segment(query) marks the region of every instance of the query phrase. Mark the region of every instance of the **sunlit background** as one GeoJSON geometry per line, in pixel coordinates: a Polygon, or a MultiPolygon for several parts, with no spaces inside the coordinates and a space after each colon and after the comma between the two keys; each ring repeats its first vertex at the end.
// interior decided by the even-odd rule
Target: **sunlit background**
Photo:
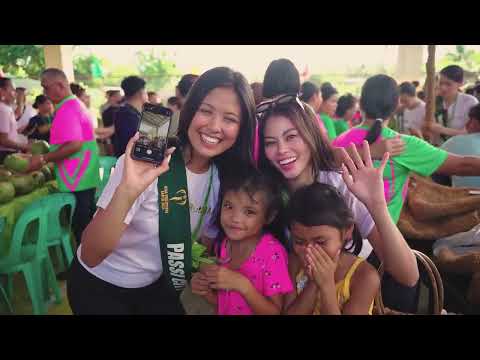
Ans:
{"type": "MultiPolygon", "coordinates": [[[[73,50],[73,60],[75,81],[87,88],[92,100],[92,112],[98,116],[98,108],[105,101],[104,90],[119,86],[123,77],[134,74],[144,77],[147,81],[147,89],[157,91],[163,101],[175,94],[175,86],[181,75],[188,73],[200,74],[210,68],[217,66],[228,66],[243,73],[250,82],[262,81],[267,66],[273,59],[288,58],[293,62],[305,78],[317,83],[329,81],[342,93],[348,92],[358,95],[365,79],[373,74],[384,73],[395,76],[399,49],[398,45],[74,45],[73,50]]],[[[452,63],[457,63],[472,73],[477,73],[480,68],[480,45],[438,45],[436,57],[437,69],[452,63]]],[[[5,53],[7,45],[0,45],[0,65],[6,73],[14,77],[17,85],[29,88],[29,99],[33,99],[41,90],[34,70],[24,71],[21,66],[9,67],[2,58],[2,46],[5,53]]],[[[427,52],[423,51],[423,65],[426,60],[427,52]]],[[[24,59],[12,59],[21,63],[24,59]]],[[[424,65],[420,74],[425,74],[424,65]]]]}

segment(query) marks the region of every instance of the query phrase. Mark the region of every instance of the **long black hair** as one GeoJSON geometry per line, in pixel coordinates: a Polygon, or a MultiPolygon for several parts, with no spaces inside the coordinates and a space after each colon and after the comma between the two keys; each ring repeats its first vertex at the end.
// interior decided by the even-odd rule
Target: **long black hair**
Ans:
{"type": "Polygon", "coordinates": [[[354,107],[356,103],[357,100],[352,94],[348,93],[346,94],[341,96],[338,100],[338,104],[335,113],[337,117],[342,118],[344,117],[348,110],[354,107]]]}
{"type": "Polygon", "coordinates": [[[184,147],[191,144],[188,135],[188,130],[195,115],[205,97],[213,90],[217,88],[231,88],[237,95],[240,103],[241,111],[241,119],[239,135],[233,146],[228,150],[212,159],[219,169],[220,178],[224,175],[226,168],[238,163],[247,164],[254,164],[253,160],[252,147],[256,120],[255,119],[255,103],[252,90],[247,80],[242,74],[227,67],[216,67],[205,72],[197,79],[188,93],[187,97],[180,113],[179,124],[177,135],[180,147],[184,147]]]}
{"type": "MultiPolygon", "coordinates": [[[[354,217],[352,212],[341,193],[332,185],[315,182],[296,191],[290,200],[287,210],[287,216],[289,228],[295,221],[308,227],[327,225],[342,231],[347,229],[354,224],[354,217]]],[[[348,251],[354,248],[353,252],[356,256],[360,253],[363,242],[361,235],[355,227],[352,236],[353,244],[349,247],[343,247],[348,251]]]]}
{"type": "Polygon", "coordinates": [[[279,59],[271,62],[268,67],[264,76],[263,85],[263,98],[273,98],[279,95],[286,94],[298,94],[300,91],[300,75],[293,62],[287,59],[279,59]]]}
{"type": "Polygon", "coordinates": [[[396,81],[389,76],[381,74],[368,78],[362,88],[360,103],[360,107],[365,114],[367,119],[372,119],[376,120],[374,124],[370,129],[365,139],[370,144],[374,143],[377,140],[381,133],[383,122],[389,118],[397,108],[399,99],[399,90],[396,81]]]}

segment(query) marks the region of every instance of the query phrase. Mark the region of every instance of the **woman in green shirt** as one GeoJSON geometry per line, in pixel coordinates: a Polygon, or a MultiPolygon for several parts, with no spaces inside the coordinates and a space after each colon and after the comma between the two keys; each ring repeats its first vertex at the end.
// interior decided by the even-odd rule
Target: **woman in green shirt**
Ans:
{"type": "Polygon", "coordinates": [[[338,93],[336,89],[329,83],[324,83],[321,87],[321,92],[323,101],[320,107],[320,117],[324,124],[328,134],[329,139],[332,140],[337,137],[337,134],[335,126],[335,120],[333,119],[337,107],[338,93]]]}
{"type": "Polygon", "coordinates": [[[335,113],[336,117],[335,121],[335,125],[337,136],[349,130],[351,122],[358,109],[358,101],[352,94],[348,93],[342,96],[338,99],[338,103],[337,108],[335,113]]]}
{"type": "MultiPolygon", "coordinates": [[[[408,180],[411,173],[416,173],[422,176],[430,176],[434,173],[446,175],[471,176],[480,176],[480,157],[474,156],[463,156],[455,155],[444,150],[433,146],[419,138],[407,135],[400,135],[405,143],[405,150],[399,155],[391,157],[384,171],[384,190],[390,214],[394,222],[398,222],[408,190],[408,180]]],[[[366,140],[371,145],[382,139],[392,139],[398,137],[399,133],[387,127],[389,120],[398,104],[399,98],[398,86],[394,79],[385,75],[377,75],[368,79],[362,89],[360,105],[365,115],[365,121],[359,126],[351,129],[336,139],[332,145],[339,147],[346,147],[352,143],[360,147],[366,140]]],[[[374,161],[375,168],[380,165],[380,161],[374,161]]]]}

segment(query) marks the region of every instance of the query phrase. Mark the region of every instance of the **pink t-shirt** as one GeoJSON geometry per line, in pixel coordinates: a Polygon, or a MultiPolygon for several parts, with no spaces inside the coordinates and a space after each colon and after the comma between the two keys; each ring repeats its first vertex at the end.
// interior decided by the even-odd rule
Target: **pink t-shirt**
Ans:
{"type": "Polygon", "coordinates": [[[56,112],[55,115],[50,132],[50,144],[54,145],[74,141],[80,141],[84,142],[94,140],[93,119],[84,105],[75,97],[64,102],[56,112]]]}
{"type": "Polygon", "coordinates": [[[55,171],[59,186],[60,191],[65,192],[74,192],[81,191],[97,187],[99,183],[99,153],[94,134],[93,122],[92,118],[84,104],[74,96],[70,96],[58,105],[54,117],[50,131],[50,142],[51,146],[50,151],[56,151],[63,144],[68,142],[77,141],[83,142],[80,150],[66,158],[56,162],[55,167],[55,171]]]}
{"type": "MultiPolygon", "coordinates": [[[[288,259],[287,252],[277,239],[270,234],[265,234],[261,239],[250,256],[241,266],[237,271],[249,279],[259,293],[266,297],[270,297],[279,294],[285,294],[293,291],[293,286],[288,271],[288,259]]],[[[237,291],[232,291],[218,290],[218,315],[253,315],[253,312],[244,298],[237,291]]],[[[220,259],[225,259],[227,255],[226,250],[226,240],[223,240],[221,248],[220,259]]]]}
{"type": "Polygon", "coordinates": [[[322,120],[321,119],[319,114],[316,114],[316,117],[318,125],[322,134],[325,135],[325,138],[328,139],[328,133],[322,120]]]}

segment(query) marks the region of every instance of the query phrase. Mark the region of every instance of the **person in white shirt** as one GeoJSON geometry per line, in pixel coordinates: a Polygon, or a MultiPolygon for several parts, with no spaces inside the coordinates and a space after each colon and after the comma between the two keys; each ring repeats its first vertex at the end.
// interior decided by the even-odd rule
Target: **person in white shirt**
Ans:
{"type": "Polygon", "coordinates": [[[26,101],[27,89],[23,87],[16,87],[16,105],[15,114],[17,122],[18,141],[25,144],[29,142],[26,136],[22,135],[23,132],[28,125],[30,119],[36,115],[37,115],[37,111],[29,104],[26,101]]]}
{"type": "MultiPolygon", "coordinates": [[[[442,146],[443,149],[454,154],[464,156],[480,156],[480,103],[470,109],[469,116],[470,120],[467,122],[466,127],[468,134],[455,136],[447,140],[442,146]]],[[[480,176],[452,176],[452,185],[455,187],[480,187],[480,176]]]]}
{"type": "Polygon", "coordinates": [[[404,109],[403,113],[404,125],[404,129],[409,135],[413,135],[418,137],[423,138],[422,129],[425,117],[425,103],[416,96],[416,88],[411,82],[405,82],[399,85],[400,102],[404,109]]]}
{"type": "MultiPolygon", "coordinates": [[[[255,121],[255,105],[252,91],[244,76],[226,67],[218,67],[205,72],[193,86],[181,113],[178,133],[179,145],[176,150],[170,147],[166,158],[158,168],[147,162],[133,160],[131,153],[134,143],[138,138],[138,133],[129,141],[125,154],[120,157],[107,185],[99,200],[97,213],[86,229],[71,268],[67,284],[68,298],[74,314],[183,314],[184,310],[179,298],[170,292],[164,272],[171,271],[172,264],[163,264],[160,241],[158,178],[169,169],[170,156],[174,150],[184,158],[192,234],[198,233],[199,240],[208,245],[219,233],[213,222],[222,175],[229,167],[244,164],[253,164],[252,149],[255,121]]],[[[166,223],[160,226],[172,226],[166,223]]]]}
{"type": "Polygon", "coordinates": [[[464,83],[464,71],[460,66],[454,65],[450,65],[440,71],[439,86],[439,94],[443,99],[443,107],[446,112],[446,127],[437,123],[432,124],[431,131],[437,134],[449,136],[461,135],[467,133],[465,126],[469,119],[468,114],[471,108],[477,104],[478,100],[473,96],[460,92],[460,88],[464,83]]]}
{"type": "Polygon", "coordinates": [[[20,151],[29,151],[30,145],[18,142],[17,122],[15,118],[13,107],[12,107],[15,102],[16,92],[12,81],[8,78],[0,78],[0,162],[2,162],[7,155],[13,153],[20,151]]]}

